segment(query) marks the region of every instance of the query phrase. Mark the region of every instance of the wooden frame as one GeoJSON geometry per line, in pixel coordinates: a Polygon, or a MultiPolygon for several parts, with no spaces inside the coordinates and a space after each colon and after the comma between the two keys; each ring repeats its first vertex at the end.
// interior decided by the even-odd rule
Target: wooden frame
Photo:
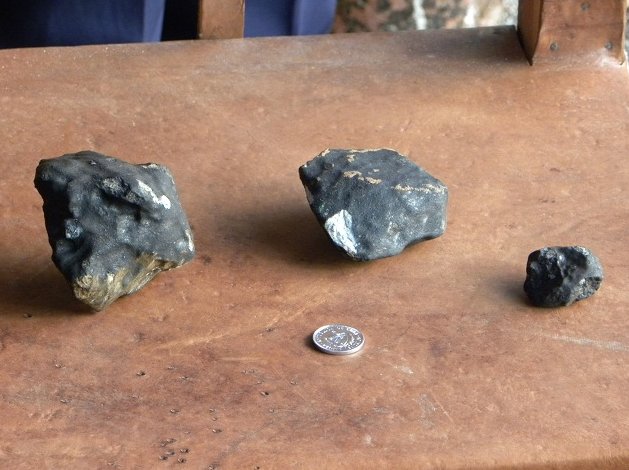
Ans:
{"type": "MultiPolygon", "coordinates": [[[[599,0],[593,1],[571,0],[521,0],[519,4],[518,21],[518,28],[520,40],[530,62],[535,63],[550,61],[582,61],[587,56],[592,63],[609,59],[616,63],[622,63],[625,57],[624,48],[624,37],[626,0],[599,0]]],[[[244,16],[245,0],[200,0],[199,29],[199,39],[222,39],[244,37],[244,16]]]]}
{"type": "Polygon", "coordinates": [[[199,0],[199,33],[198,35],[200,39],[219,39],[242,38],[244,34],[244,16],[245,0],[199,0]]]}
{"type": "Polygon", "coordinates": [[[608,60],[621,64],[625,59],[624,46],[624,37],[626,0],[598,0],[594,1],[564,0],[521,0],[519,4],[518,25],[520,40],[531,63],[567,61],[602,63],[608,60]]]}

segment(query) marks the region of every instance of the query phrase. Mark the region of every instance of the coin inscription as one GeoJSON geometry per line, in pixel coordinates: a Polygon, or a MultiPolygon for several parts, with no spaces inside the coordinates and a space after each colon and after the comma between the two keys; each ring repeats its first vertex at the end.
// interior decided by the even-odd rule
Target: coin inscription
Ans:
{"type": "Polygon", "coordinates": [[[320,327],[313,333],[313,342],[317,348],[326,353],[336,355],[347,355],[355,353],[359,351],[363,348],[365,341],[364,335],[358,329],[342,324],[331,324],[320,327]]]}

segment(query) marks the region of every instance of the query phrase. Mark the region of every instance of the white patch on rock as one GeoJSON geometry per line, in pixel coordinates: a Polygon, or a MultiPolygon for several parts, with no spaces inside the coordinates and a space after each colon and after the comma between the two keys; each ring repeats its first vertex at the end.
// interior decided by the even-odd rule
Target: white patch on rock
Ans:
{"type": "Polygon", "coordinates": [[[370,177],[364,177],[360,171],[346,171],[344,172],[343,173],[343,177],[351,179],[355,177],[360,181],[367,182],[375,185],[380,184],[383,180],[370,177]]]}
{"type": "Polygon", "coordinates": [[[360,178],[362,175],[363,174],[359,171],[346,171],[343,173],[343,177],[351,179],[357,176],[360,178]]]}
{"type": "Polygon", "coordinates": [[[162,206],[167,209],[170,209],[171,205],[171,201],[169,199],[165,194],[160,197],[158,197],[150,186],[140,180],[136,180],[138,183],[141,192],[150,196],[153,202],[162,206]]]}
{"type": "Polygon", "coordinates": [[[423,185],[423,186],[419,188],[420,191],[430,193],[444,193],[446,189],[445,186],[441,185],[435,185],[428,183],[423,185]]]}
{"type": "Polygon", "coordinates": [[[419,187],[414,187],[406,185],[397,184],[393,189],[403,192],[415,191],[429,194],[432,193],[444,193],[446,190],[445,186],[427,183],[419,187]]]}
{"type": "Polygon", "coordinates": [[[356,247],[357,243],[352,232],[352,217],[350,213],[343,209],[326,220],[324,227],[332,240],[346,251],[349,255],[356,255],[357,251],[356,247]]]}
{"type": "Polygon", "coordinates": [[[365,149],[357,150],[359,149],[352,149],[351,152],[355,154],[360,153],[364,153],[375,152],[383,150],[389,150],[397,153],[398,152],[392,149],[386,148],[382,147],[384,148],[365,149]]]}
{"type": "Polygon", "coordinates": [[[192,252],[194,251],[194,245],[193,241],[192,236],[189,230],[185,230],[185,234],[187,238],[188,246],[189,251],[192,252]]]}

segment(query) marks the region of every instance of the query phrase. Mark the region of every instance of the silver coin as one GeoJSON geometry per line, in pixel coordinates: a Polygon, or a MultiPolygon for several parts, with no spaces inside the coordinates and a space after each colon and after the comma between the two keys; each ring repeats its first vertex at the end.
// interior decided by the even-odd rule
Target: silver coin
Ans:
{"type": "Polygon", "coordinates": [[[326,353],[334,355],[347,355],[355,353],[361,350],[365,343],[364,335],[357,329],[346,325],[338,324],[331,324],[320,327],[313,333],[313,342],[318,349],[326,353]]]}

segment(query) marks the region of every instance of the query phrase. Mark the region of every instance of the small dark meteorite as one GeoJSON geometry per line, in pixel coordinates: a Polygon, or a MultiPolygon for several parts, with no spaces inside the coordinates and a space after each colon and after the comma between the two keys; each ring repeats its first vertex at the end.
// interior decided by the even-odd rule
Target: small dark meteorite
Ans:
{"type": "Polygon", "coordinates": [[[603,269],[598,258],[587,249],[580,246],[572,246],[568,247],[545,247],[530,254],[527,263],[527,276],[524,286],[525,292],[534,305],[542,307],[555,307],[566,306],[589,297],[597,291],[603,279],[603,269]]]}
{"type": "Polygon", "coordinates": [[[445,231],[448,193],[446,186],[414,163],[394,150],[386,149],[358,150],[338,149],[328,149],[301,167],[299,173],[311,208],[333,244],[350,258],[360,261],[372,260],[397,255],[409,245],[442,235],[445,231]]]}
{"type": "Polygon", "coordinates": [[[40,161],[36,171],[35,185],[42,197],[45,222],[50,244],[53,250],[52,261],[70,283],[77,298],[99,311],[121,296],[137,291],[161,271],[177,267],[192,259],[195,253],[191,230],[179,201],[172,175],[166,167],[152,163],[135,165],[91,151],[85,151],[40,161]]]}

